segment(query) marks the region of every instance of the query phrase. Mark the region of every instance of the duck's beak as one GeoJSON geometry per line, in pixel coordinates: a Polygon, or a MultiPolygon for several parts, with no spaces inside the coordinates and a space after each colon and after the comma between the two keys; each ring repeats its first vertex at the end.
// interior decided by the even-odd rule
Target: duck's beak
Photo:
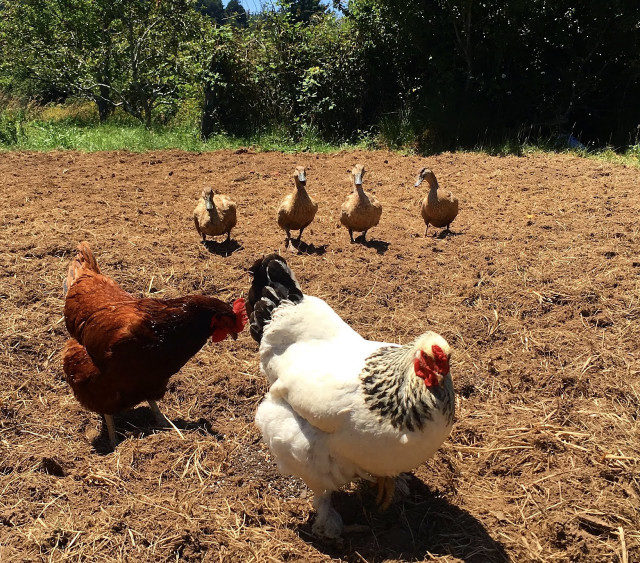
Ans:
{"type": "Polygon", "coordinates": [[[357,185],[361,186],[362,184],[362,173],[358,174],[354,177],[354,183],[357,185]]]}
{"type": "Polygon", "coordinates": [[[306,182],[306,173],[303,171],[301,171],[298,176],[299,181],[302,182],[306,182]]]}
{"type": "Polygon", "coordinates": [[[423,178],[419,176],[415,183],[414,187],[416,187],[420,186],[423,181],[423,178]]]}

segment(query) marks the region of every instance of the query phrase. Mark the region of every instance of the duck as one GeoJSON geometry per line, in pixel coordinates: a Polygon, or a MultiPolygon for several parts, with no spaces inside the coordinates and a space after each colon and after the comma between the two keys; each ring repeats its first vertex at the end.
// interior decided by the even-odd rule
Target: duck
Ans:
{"type": "Polygon", "coordinates": [[[202,240],[205,241],[207,236],[217,236],[227,234],[226,242],[230,242],[230,234],[232,229],[236,226],[237,220],[237,208],[236,203],[227,196],[222,194],[218,194],[211,188],[205,188],[195,209],[193,214],[196,230],[202,236],[202,240]]]}
{"type": "Polygon", "coordinates": [[[415,187],[420,186],[425,179],[430,188],[429,192],[425,198],[421,201],[421,213],[426,225],[425,236],[427,235],[428,227],[430,224],[437,228],[441,228],[445,227],[445,233],[450,232],[450,225],[456,217],[458,213],[458,200],[450,191],[446,197],[438,194],[439,185],[435,175],[429,168],[422,168],[419,172],[418,177],[415,183],[415,187]]]}
{"type": "Polygon", "coordinates": [[[363,189],[362,184],[362,180],[365,173],[365,167],[360,164],[356,164],[351,171],[351,176],[354,186],[354,190],[346,199],[341,208],[341,215],[340,222],[348,229],[351,242],[355,242],[353,236],[353,231],[362,232],[362,240],[366,243],[366,234],[369,229],[378,225],[382,212],[382,206],[376,197],[372,194],[367,194],[363,189]]]}
{"type": "Polygon", "coordinates": [[[297,241],[300,241],[304,229],[310,225],[314,219],[319,205],[313,201],[306,190],[307,175],[305,167],[301,166],[296,166],[293,176],[296,188],[293,192],[284,197],[279,207],[277,220],[279,225],[286,233],[286,240],[285,245],[288,245],[291,239],[290,230],[299,230],[297,241]]]}

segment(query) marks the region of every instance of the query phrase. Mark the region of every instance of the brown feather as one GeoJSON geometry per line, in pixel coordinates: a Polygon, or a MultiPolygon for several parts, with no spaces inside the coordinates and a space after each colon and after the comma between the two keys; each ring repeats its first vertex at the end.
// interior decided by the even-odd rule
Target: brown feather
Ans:
{"type": "Polygon", "coordinates": [[[429,169],[422,169],[421,174],[427,181],[430,187],[428,195],[422,200],[421,207],[421,213],[424,221],[427,226],[432,225],[437,228],[448,227],[458,214],[458,199],[454,197],[450,191],[446,197],[438,193],[439,186],[435,176],[429,169]]]}
{"type": "Polygon", "coordinates": [[[91,410],[105,414],[111,414],[131,407],[144,400],[158,400],[164,395],[168,381],[205,343],[215,328],[229,328],[230,334],[237,325],[236,315],[229,305],[215,298],[195,295],[170,300],[148,299],[137,299],[122,289],[111,279],[91,269],[81,267],[74,271],[74,281],[67,294],[64,311],[66,326],[74,340],[68,342],[63,353],[63,366],[67,380],[79,401],[91,410]]]}
{"type": "Polygon", "coordinates": [[[304,171],[304,167],[298,167],[294,176],[296,188],[293,192],[285,196],[281,202],[278,212],[277,223],[285,231],[304,229],[311,224],[318,210],[318,204],[313,201],[306,190],[306,181],[303,183],[298,180],[298,171],[304,171]]]}

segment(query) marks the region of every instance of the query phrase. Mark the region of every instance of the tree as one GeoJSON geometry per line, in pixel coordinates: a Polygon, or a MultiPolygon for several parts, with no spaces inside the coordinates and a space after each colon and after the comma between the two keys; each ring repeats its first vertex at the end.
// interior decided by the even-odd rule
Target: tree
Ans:
{"type": "Polygon", "coordinates": [[[283,10],[288,14],[289,14],[294,22],[298,22],[309,23],[311,19],[314,15],[327,13],[327,7],[319,0],[281,0],[280,4],[283,10]]]}
{"type": "Polygon", "coordinates": [[[150,127],[155,111],[161,108],[170,112],[175,108],[185,86],[194,80],[205,29],[204,18],[194,8],[196,0],[122,0],[115,2],[108,0],[22,0],[5,5],[2,27],[4,38],[4,71],[19,80],[49,84],[71,95],[93,100],[97,105],[100,117],[104,119],[113,108],[119,107],[150,127]]]}
{"type": "Polygon", "coordinates": [[[241,28],[246,28],[248,23],[248,17],[246,12],[238,0],[230,0],[225,9],[225,14],[226,22],[241,28]]]}
{"type": "Polygon", "coordinates": [[[364,112],[371,119],[386,113],[403,111],[415,127],[437,133],[443,140],[439,148],[451,148],[503,140],[527,130],[547,138],[571,131],[597,143],[627,144],[640,118],[640,105],[629,102],[640,95],[640,3],[623,0],[595,3],[576,3],[569,0],[510,0],[503,2],[478,2],[471,0],[421,0],[413,2],[398,2],[394,0],[349,0],[345,18],[359,35],[359,48],[364,56],[363,73],[367,73],[367,83],[376,96],[368,96],[364,112]]]}
{"type": "Polygon", "coordinates": [[[223,5],[222,0],[198,0],[196,5],[196,9],[201,13],[207,16],[215,21],[219,24],[224,24],[225,12],[223,5]]]}
{"type": "Polygon", "coordinates": [[[108,100],[107,90],[111,82],[111,64],[112,36],[107,31],[114,19],[118,17],[118,9],[108,1],[70,0],[64,3],[51,2],[44,0],[24,0],[23,2],[7,3],[3,9],[2,28],[4,37],[3,46],[3,70],[15,80],[24,83],[39,83],[41,91],[56,91],[69,95],[78,95],[96,102],[101,120],[107,117],[112,107],[108,100]]]}

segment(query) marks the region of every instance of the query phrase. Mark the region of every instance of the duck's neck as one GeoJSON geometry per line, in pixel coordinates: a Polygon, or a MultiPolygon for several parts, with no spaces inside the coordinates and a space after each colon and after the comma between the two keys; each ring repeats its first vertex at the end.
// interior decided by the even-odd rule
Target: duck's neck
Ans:
{"type": "Polygon", "coordinates": [[[309,198],[308,194],[306,191],[306,185],[300,182],[296,182],[296,191],[293,196],[297,199],[304,199],[302,200],[309,198]]]}
{"type": "Polygon", "coordinates": [[[362,198],[366,195],[365,194],[362,184],[355,184],[354,182],[354,193],[355,193],[361,198],[362,198]]]}
{"type": "Polygon", "coordinates": [[[208,214],[212,217],[214,217],[218,216],[218,211],[213,200],[211,200],[210,205],[207,209],[208,214]]]}
{"type": "Polygon", "coordinates": [[[438,185],[437,181],[433,180],[435,181],[429,183],[430,189],[428,195],[429,202],[430,201],[437,201],[438,197],[438,185]]]}

